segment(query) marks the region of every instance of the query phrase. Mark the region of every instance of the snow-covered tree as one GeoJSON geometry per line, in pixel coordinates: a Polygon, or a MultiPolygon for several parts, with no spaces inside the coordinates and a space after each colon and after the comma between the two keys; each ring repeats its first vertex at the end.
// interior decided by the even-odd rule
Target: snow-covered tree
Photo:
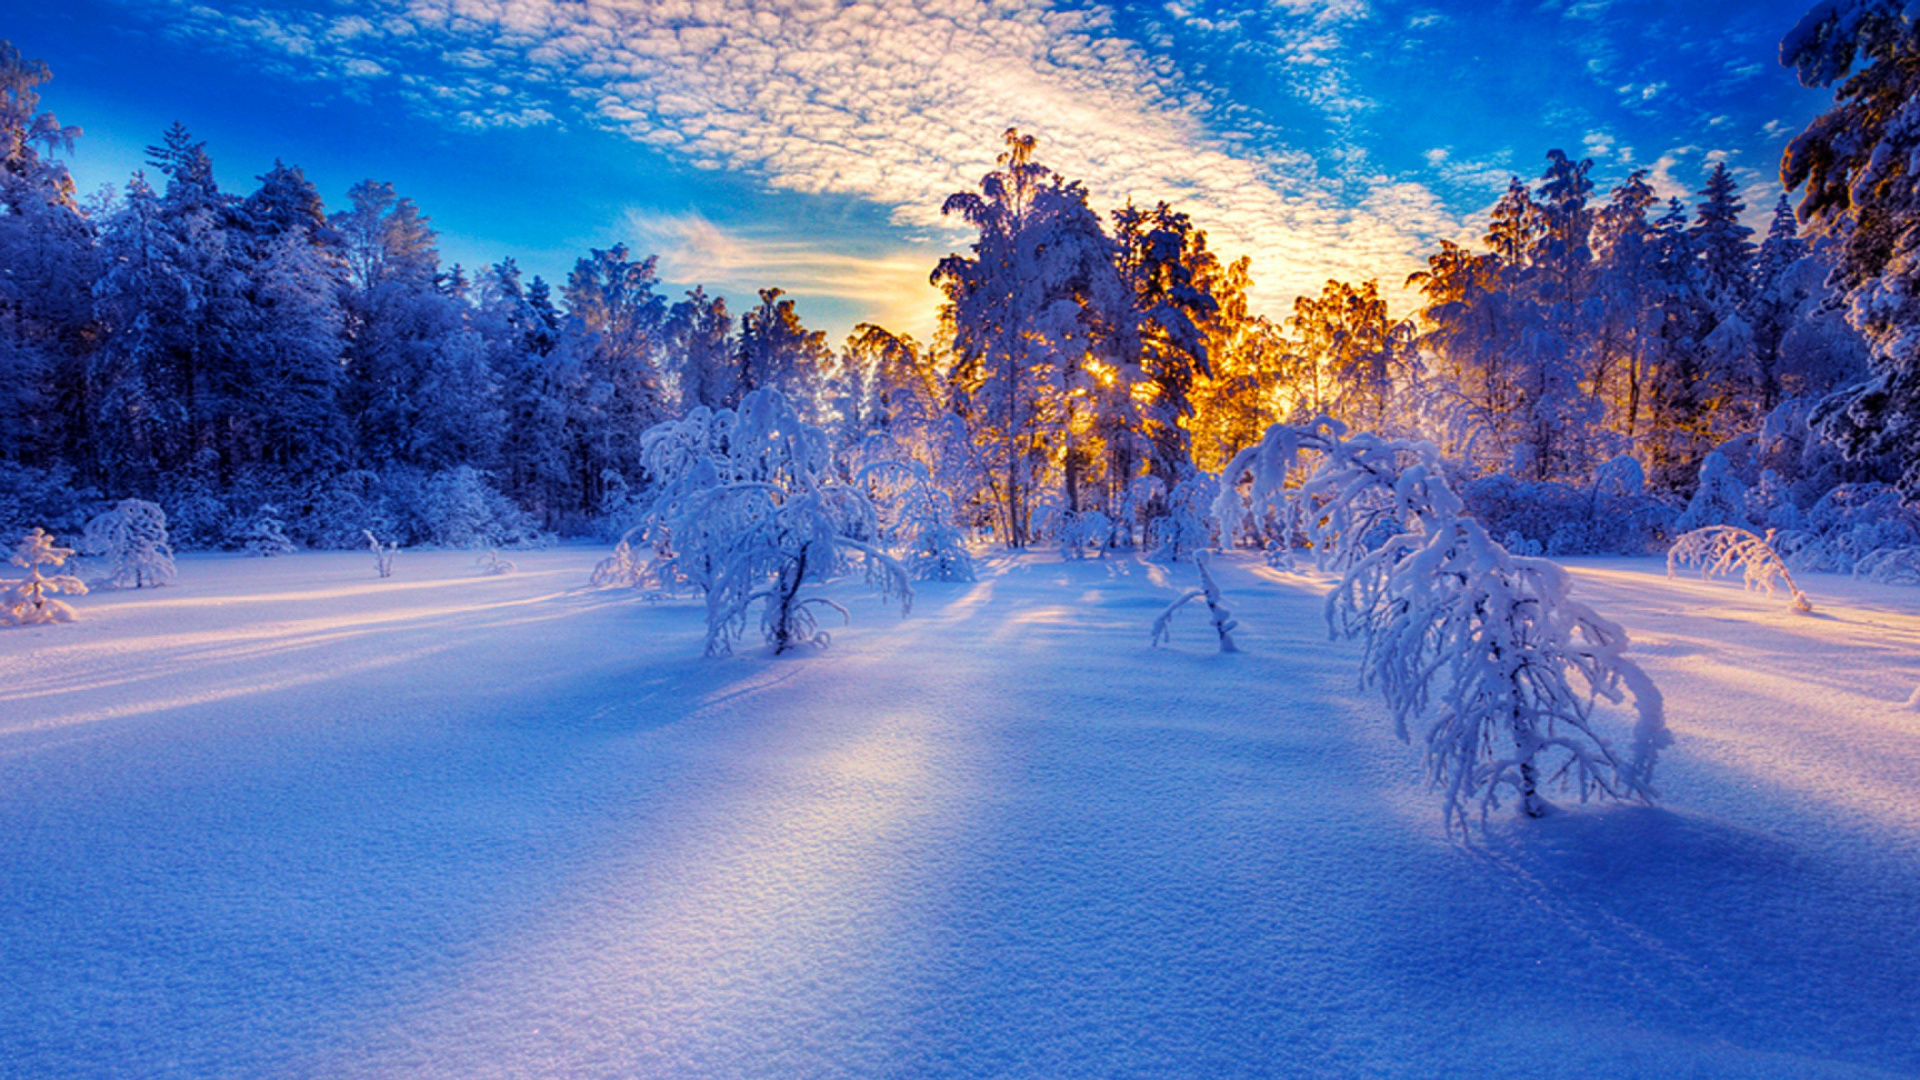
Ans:
{"type": "Polygon", "coordinates": [[[1150,537],[1155,547],[1154,558],[1169,561],[1186,561],[1215,543],[1212,509],[1217,490],[1216,479],[1205,473],[1191,472],[1166,493],[1164,513],[1150,521],[1150,537]]]}
{"type": "Polygon", "coordinates": [[[970,256],[950,255],[935,269],[934,280],[946,295],[941,318],[955,350],[955,407],[966,416],[984,468],[979,486],[989,493],[1003,544],[1023,548],[1033,536],[1034,510],[1056,489],[1064,512],[1077,512],[1097,504],[1095,489],[1129,482],[1144,456],[1133,439],[1105,440],[1123,456],[1101,468],[1094,455],[1102,433],[1124,435],[1138,430],[1131,387],[1142,381],[1137,300],[1116,266],[1116,247],[1087,203],[1087,192],[1034,160],[1035,140],[1010,129],[995,171],[983,178],[980,190],[955,193],[942,207],[979,231],[970,256]]]}
{"type": "Polygon", "coordinates": [[[1807,613],[1812,611],[1811,603],[1795,582],[1785,562],[1774,546],[1775,530],[1769,529],[1763,537],[1739,526],[1713,525],[1691,530],[1677,537],[1667,554],[1667,571],[1670,578],[1683,568],[1697,568],[1702,578],[1717,577],[1740,571],[1747,589],[1764,591],[1770,596],[1783,587],[1789,592],[1794,612],[1807,613]]]}
{"type": "Polygon", "coordinates": [[[1697,487],[1685,510],[1675,523],[1675,529],[1685,532],[1715,525],[1731,525],[1744,528],[1750,524],[1746,516],[1747,491],[1733,471],[1726,454],[1716,451],[1709,454],[1702,460],[1697,487]]]}
{"type": "Polygon", "coordinates": [[[72,607],[55,598],[55,594],[81,595],[88,591],[86,585],[73,575],[62,573],[43,575],[41,566],[61,567],[74,554],[73,550],[57,546],[52,537],[41,529],[35,528],[21,538],[11,558],[13,564],[26,569],[27,577],[4,582],[5,588],[0,594],[0,621],[10,625],[33,625],[73,621],[75,613],[72,607]]]}
{"type": "Polygon", "coordinates": [[[1174,614],[1189,601],[1201,598],[1208,608],[1211,623],[1217,635],[1221,652],[1232,653],[1239,651],[1230,633],[1239,625],[1224,604],[1221,592],[1210,570],[1206,553],[1200,552],[1195,554],[1193,561],[1201,581],[1201,587],[1189,590],[1163,610],[1153,623],[1150,633],[1152,644],[1157,645],[1171,641],[1171,624],[1174,614]]]}
{"type": "Polygon", "coordinates": [[[263,557],[276,557],[291,554],[297,549],[286,533],[286,526],[278,506],[267,504],[260,507],[241,540],[250,553],[263,557]]]}
{"type": "Polygon", "coordinates": [[[777,654],[802,644],[827,644],[829,636],[819,628],[818,609],[846,612],[831,600],[806,588],[856,567],[882,596],[900,598],[903,615],[912,603],[908,570],[879,546],[879,521],[873,506],[860,487],[833,481],[827,433],[803,420],[781,391],[767,387],[745,394],[737,411],[695,409],[685,419],[658,424],[641,436],[648,470],[658,480],[659,492],[644,530],[653,548],[652,574],[665,583],[687,583],[705,593],[708,612],[708,655],[728,654],[746,631],[753,609],[759,606],[761,632],[777,654]]]}
{"type": "Polygon", "coordinates": [[[1920,502],[1920,228],[1920,165],[1920,12],[1904,0],[1821,0],[1781,41],[1780,60],[1796,69],[1803,86],[1826,86],[1840,81],[1833,106],[1788,145],[1781,176],[1789,189],[1803,189],[1798,216],[1817,235],[1837,238],[1839,254],[1834,278],[1846,292],[1850,322],[1867,337],[1871,350],[1870,378],[1830,403],[1818,420],[1852,457],[1890,454],[1904,498],[1920,502]]]}
{"type": "Polygon", "coordinates": [[[952,499],[933,484],[929,469],[920,462],[880,461],[865,466],[855,477],[855,483],[866,487],[880,513],[880,538],[897,552],[914,580],[973,581],[975,576],[972,557],[967,548],[965,534],[956,523],[952,499]]]}
{"type": "Polygon", "coordinates": [[[733,356],[732,321],[724,297],[710,296],[698,286],[685,294],[685,298],[670,308],[663,330],[668,368],[682,412],[697,407],[716,409],[735,404],[739,398],[738,375],[733,356]]]}
{"type": "Polygon", "coordinates": [[[166,514],[157,503],[136,499],[124,499],[108,510],[92,518],[87,524],[79,546],[87,555],[104,559],[107,567],[106,581],[114,587],[146,587],[162,585],[173,581],[177,575],[168,535],[166,514]]]}
{"type": "Polygon", "coordinates": [[[794,308],[794,302],[779,288],[760,289],[761,304],[743,314],[736,346],[736,394],[768,387],[780,390],[805,416],[818,417],[818,395],[833,358],[823,331],[807,331],[794,308]]]}
{"type": "Polygon", "coordinates": [[[1530,817],[1547,812],[1541,788],[1558,782],[1584,799],[1593,795],[1648,800],[1657,752],[1669,741],[1660,693],[1643,671],[1624,655],[1629,640],[1623,630],[1571,596],[1572,577],[1549,561],[1512,555],[1493,540],[1447,484],[1438,451],[1430,444],[1346,433],[1344,425],[1323,417],[1310,426],[1274,425],[1260,443],[1236,456],[1222,476],[1216,512],[1227,535],[1243,532],[1247,519],[1267,512],[1302,531],[1322,567],[1343,572],[1328,602],[1327,618],[1335,633],[1364,642],[1363,682],[1381,687],[1402,739],[1412,739],[1416,723],[1433,785],[1443,792],[1446,819],[1465,824],[1473,807],[1484,817],[1510,793],[1530,817]],[[1630,698],[1638,717],[1627,753],[1619,753],[1596,727],[1595,702],[1630,698]]]}

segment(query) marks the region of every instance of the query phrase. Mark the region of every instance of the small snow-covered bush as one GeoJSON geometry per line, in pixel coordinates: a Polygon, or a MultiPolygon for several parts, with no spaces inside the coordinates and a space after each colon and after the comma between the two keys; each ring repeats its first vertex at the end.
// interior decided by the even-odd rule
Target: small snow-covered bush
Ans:
{"type": "Polygon", "coordinates": [[[1539,544],[1539,552],[1552,556],[1583,554],[1645,554],[1668,529],[1674,510],[1645,491],[1643,474],[1634,459],[1622,456],[1599,465],[1590,484],[1576,485],[1554,482],[1526,482],[1498,472],[1464,481],[1455,488],[1469,512],[1498,537],[1517,537],[1524,543],[1504,545],[1518,554],[1539,544]]]}
{"type": "Polygon", "coordinates": [[[1320,566],[1343,574],[1328,600],[1327,619],[1334,633],[1363,642],[1363,683],[1381,688],[1401,739],[1410,741],[1417,724],[1431,783],[1443,792],[1448,824],[1465,824],[1472,806],[1484,817],[1510,792],[1529,817],[1547,812],[1541,787],[1559,783],[1581,797],[1650,800],[1657,752],[1670,741],[1660,691],[1625,654],[1629,642],[1623,630],[1571,596],[1572,578],[1547,560],[1513,555],[1492,539],[1446,482],[1437,448],[1427,443],[1348,434],[1343,424],[1324,417],[1307,426],[1275,425],[1226,467],[1215,509],[1224,533],[1235,534],[1249,517],[1264,516],[1298,525],[1320,566]],[[1622,703],[1630,699],[1637,718],[1627,753],[1618,753],[1595,725],[1597,700],[1622,703]]]}
{"type": "Polygon", "coordinates": [[[475,562],[484,574],[492,576],[504,575],[513,573],[517,568],[513,562],[502,557],[497,550],[490,549],[476,558],[475,562]]]}
{"type": "Polygon", "coordinates": [[[1856,563],[1854,570],[1855,576],[1886,584],[1920,585],[1920,545],[1880,549],[1869,554],[1856,563]]]}
{"type": "Polygon", "coordinates": [[[398,542],[382,543],[371,530],[362,530],[370,551],[375,555],[377,575],[382,579],[391,578],[393,559],[399,548],[398,542]]]}
{"type": "Polygon", "coordinates": [[[530,517],[509,499],[493,488],[482,471],[464,465],[431,474],[421,481],[410,529],[413,543],[459,548],[536,546],[546,541],[530,517]]]}
{"type": "Polygon", "coordinates": [[[1218,488],[1214,478],[1209,474],[1197,472],[1179,481],[1166,495],[1166,513],[1152,520],[1151,535],[1156,548],[1153,558],[1166,561],[1182,561],[1214,545],[1215,529],[1211,509],[1218,488]]]}
{"type": "Polygon", "coordinates": [[[10,545],[36,526],[63,532],[78,532],[100,503],[100,493],[88,487],[75,484],[71,469],[65,466],[41,468],[0,460],[0,545],[10,545]]]}
{"type": "Polygon", "coordinates": [[[245,548],[252,554],[263,557],[276,557],[291,554],[295,551],[295,546],[287,535],[285,524],[276,505],[268,504],[260,507],[253,520],[245,531],[243,541],[245,548]]]}
{"type": "Polygon", "coordinates": [[[1789,591],[1794,612],[1811,613],[1811,603],[1794,581],[1785,562],[1773,546],[1774,533],[1771,529],[1764,537],[1743,528],[1725,525],[1715,525],[1691,531],[1677,538],[1667,555],[1667,571],[1670,578],[1681,568],[1698,568],[1701,578],[1724,576],[1737,571],[1742,572],[1746,589],[1764,591],[1770,596],[1783,587],[1789,591]]]}
{"type": "Polygon", "coordinates": [[[82,595],[88,592],[87,586],[73,575],[62,573],[42,575],[41,566],[60,567],[75,554],[73,550],[55,545],[52,536],[35,527],[19,541],[11,558],[13,564],[26,569],[27,577],[4,582],[5,588],[0,594],[0,622],[12,625],[34,625],[73,621],[75,613],[72,607],[52,597],[56,594],[82,595]]]}
{"type": "Polygon", "coordinates": [[[1750,524],[1746,516],[1747,490],[1733,471],[1728,456],[1718,451],[1707,453],[1701,464],[1697,487],[1686,508],[1676,520],[1674,526],[1677,531],[1683,533],[1714,525],[1729,525],[1746,529],[1750,524]]]}
{"type": "Polygon", "coordinates": [[[1174,614],[1189,601],[1202,598],[1208,608],[1212,625],[1217,635],[1221,652],[1232,653],[1239,651],[1231,635],[1238,624],[1224,605],[1222,594],[1210,571],[1206,552],[1196,552],[1193,560],[1202,583],[1201,587],[1189,590],[1171,604],[1155,619],[1150,632],[1152,644],[1156,646],[1171,641],[1171,624],[1174,614]]]}
{"type": "Polygon", "coordinates": [[[878,545],[881,529],[875,507],[859,486],[833,482],[827,433],[803,421],[779,390],[765,388],[746,394],[737,410],[693,409],[686,418],[657,425],[641,435],[643,458],[660,491],[643,526],[654,555],[647,570],[664,584],[687,584],[705,593],[708,610],[707,654],[727,654],[744,634],[754,606],[761,607],[761,632],[776,654],[802,644],[827,645],[831,637],[819,627],[819,609],[846,615],[845,609],[826,597],[805,593],[805,587],[856,568],[883,597],[899,599],[903,616],[910,608],[912,592],[907,569],[878,545]]]}
{"type": "Polygon", "coordinates": [[[856,482],[868,488],[877,509],[885,508],[878,535],[897,553],[915,580],[972,581],[975,576],[971,553],[967,550],[965,535],[957,524],[952,497],[933,484],[929,470],[919,461],[884,461],[869,463],[856,474],[856,482]]]}
{"type": "Polygon", "coordinates": [[[123,499],[112,508],[96,516],[88,522],[79,547],[88,555],[103,558],[107,564],[106,582],[115,587],[151,587],[173,582],[177,575],[169,542],[166,515],[158,504],[138,499],[123,499]]]}
{"type": "Polygon", "coordinates": [[[620,538],[613,551],[595,565],[590,578],[590,585],[595,588],[624,587],[637,587],[645,578],[645,562],[634,551],[632,546],[636,533],[644,529],[644,525],[631,528],[620,538]]]}
{"type": "Polygon", "coordinates": [[[1060,529],[1058,539],[1062,556],[1071,559],[1087,558],[1089,552],[1104,557],[1115,532],[1114,521],[1099,510],[1088,510],[1068,515],[1060,529]]]}

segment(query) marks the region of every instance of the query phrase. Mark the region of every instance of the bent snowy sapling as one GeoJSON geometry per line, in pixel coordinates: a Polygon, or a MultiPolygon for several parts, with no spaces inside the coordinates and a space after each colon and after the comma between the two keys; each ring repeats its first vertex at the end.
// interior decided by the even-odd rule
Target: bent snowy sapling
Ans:
{"type": "Polygon", "coordinates": [[[1192,556],[1202,584],[1200,588],[1190,589],[1166,608],[1154,621],[1151,631],[1151,641],[1155,646],[1171,641],[1171,623],[1173,615],[1185,604],[1195,599],[1204,599],[1219,641],[1220,651],[1226,653],[1239,652],[1230,632],[1239,625],[1224,605],[1221,592],[1209,568],[1207,554],[1203,551],[1195,551],[1192,556]]]}
{"type": "Polygon", "coordinates": [[[1307,426],[1276,425],[1228,465],[1215,511],[1227,536],[1268,515],[1303,530],[1321,567],[1343,572],[1328,601],[1327,618],[1334,633],[1364,644],[1363,683],[1381,687],[1403,741],[1418,727],[1431,783],[1443,792],[1446,820],[1465,825],[1474,806],[1482,820],[1510,794],[1530,817],[1548,812],[1542,789],[1558,783],[1584,800],[1594,795],[1649,801],[1657,752],[1670,742],[1660,693],[1645,673],[1624,655],[1629,640],[1622,629],[1571,597],[1571,576],[1545,559],[1515,556],[1496,543],[1445,482],[1438,451],[1432,444],[1347,434],[1344,425],[1324,417],[1307,426]],[[1618,753],[1596,727],[1595,703],[1631,701],[1637,716],[1627,753],[1618,753]]]}
{"type": "Polygon", "coordinates": [[[1791,597],[1791,610],[1802,615],[1813,611],[1810,601],[1794,580],[1785,562],[1774,547],[1775,530],[1769,529],[1764,537],[1743,528],[1729,525],[1715,525],[1689,531],[1675,540],[1667,554],[1667,574],[1672,579],[1680,568],[1697,568],[1703,580],[1741,571],[1746,589],[1764,591],[1770,596],[1783,586],[1791,597]]]}

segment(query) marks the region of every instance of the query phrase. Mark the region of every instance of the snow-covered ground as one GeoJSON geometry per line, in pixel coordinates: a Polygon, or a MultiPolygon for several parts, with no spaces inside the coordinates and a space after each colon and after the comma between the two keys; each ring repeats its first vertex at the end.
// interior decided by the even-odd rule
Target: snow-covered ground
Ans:
{"type": "Polygon", "coordinates": [[[1537,823],[1500,819],[1470,843],[1448,837],[1413,750],[1395,741],[1375,697],[1355,689],[1356,648],[1326,641],[1318,584],[1236,558],[1218,564],[1244,654],[1217,655],[1201,608],[1181,612],[1172,648],[1149,648],[1148,623],[1193,571],[1132,561],[997,560],[975,585],[924,585],[908,620],[845,587],[856,620],[824,654],[703,660],[700,609],[583,589],[595,548],[516,554],[517,574],[483,577],[467,553],[403,552],[385,582],[366,553],[182,557],[178,586],[81,597],[78,624],[0,631],[0,1077],[583,1077],[1884,1076],[1920,1074],[1920,714],[1904,704],[1920,681],[1920,591],[1811,576],[1812,617],[1730,585],[1667,581],[1653,561],[1581,562],[1580,593],[1627,627],[1666,696],[1677,743],[1662,761],[1660,808],[1580,807],[1537,823]]]}

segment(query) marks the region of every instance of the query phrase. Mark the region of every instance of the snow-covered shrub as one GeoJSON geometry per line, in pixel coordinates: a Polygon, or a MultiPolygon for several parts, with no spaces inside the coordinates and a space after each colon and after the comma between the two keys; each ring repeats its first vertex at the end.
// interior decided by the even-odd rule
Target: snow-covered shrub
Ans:
{"type": "Polygon", "coordinates": [[[1133,548],[1136,536],[1146,536],[1152,519],[1161,513],[1165,505],[1167,493],[1165,486],[1159,478],[1150,474],[1136,477],[1123,488],[1113,514],[1113,536],[1105,546],[1110,549],[1133,548]]]}
{"type": "Polygon", "coordinates": [[[1750,524],[1746,516],[1747,493],[1724,453],[1716,451],[1707,454],[1701,463],[1697,487],[1686,508],[1673,524],[1677,532],[1684,533],[1715,525],[1732,525],[1746,530],[1750,524]]]}
{"type": "Polygon", "coordinates": [[[596,564],[590,578],[590,585],[595,588],[622,587],[637,587],[645,579],[645,561],[635,553],[632,545],[636,535],[645,526],[635,526],[622,535],[612,552],[596,564]]]}
{"type": "Polygon", "coordinates": [[[4,582],[5,588],[0,594],[0,623],[11,625],[33,625],[74,621],[74,608],[54,598],[54,594],[82,595],[88,592],[86,585],[73,575],[62,573],[42,575],[41,566],[61,567],[74,554],[73,550],[55,545],[52,537],[40,528],[31,529],[19,542],[11,558],[12,564],[26,569],[27,577],[4,582]]]}
{"type": "Polygon", "coordinates": [[[1673,510],[1644,491],[1640,467],[1628,456],[1601,464],[1589,485],[1522,481],[1506,474],[1491,474],[1464,481],[1455,488],[1469,512],[1495,535],[1518,537],[1530,544],[1508,546],[1512,551],[1538,543],[1540,552],[1552,556],[1582,554],[1645,554],[1669,526],[1673,510]]]}
{"type": "Polygon", "coordinates": [[[1764,591],[1770,596],[1783,587],[1789,591],[1794,612],[1811,613],[1811,603],[1794,581],[1785,561],[1773,546],[1774,531],[1761,536],[1746,529],[1728,525],[1715,525],[1687,532],[1676,539],[1667,556],[1667,573],[1672,578],[1680,568],[1698,568],[1702,579],[1741,572],[1746,589],[1764,591]]]}
{"type": "Polygon", "coordinates": [[[53,529],[63,533],[79,531],[101,502],[99,493],[91,488],[74,483],[71,469],[63,465],[49,468],[39,468],[0,460],[0,543],[9,546],[36,526],[53,529]]]}
{"type": "Polygon", "coordinates": [[[508,498],[494,489],[481,471],[464,465],[428,475],[422,482],[409,529],[413,543],[459,548],[536,546],[545,540],[531,518],[508,498]]]}
{"type": "Polygon", "coordinates": [[[952,498],[934,484],[928,467],[917,461],[877,461],[862,467],[855,479],[871,493],[877,509],[883,509],[879,538],[896,552],[915,580],[972,581],[975,577],[972,557],[966,546],[965,534],[956,523],[952,498]]]}
{"type": "Polygon", "coordinates": [[[1895,548],[1885,548],[1872,552],[1857,562],[1854,569],[1855,576],[1886,584],[1920,585],[1920,545],[1895,548]]]}
{"type": "MultiPolygon", "coordinates": [[[[222,547],[235,530],[236,515],[213,483],[200,470],[201,466],[191,466],[176,476],[163,476],[151,493],[154,501],[167,508],[169,542],[185,550],[208,550],[222,547]]],[[[215,464],[203,463],[206,469],[218,468],[215,464]]]]}
{"type": "Polygon", "coordinates": [[[1114,521],[1098,510],[1088,510],[1068,515],[1059,531],[1058,540],[1062,556],[1071,559],[1085,558],[1091,552],[1103,557],[1116,531],[1114,521]]]}
{"type": "Polygon", "coordinates": [[[1057,540],[1074,515],[1057,495],[1048,494],[1037,498],[1030,510],[1026,530],[1028,542],[1036,544],[1057,540]]]}
{"type": "Polygon", "coordinates": [[[490,549],[475,559],[476,566],[480,568],[483,574],[494,576],[512,574],[517,568],[513,562],[502,557],[497,550],[490,549]]]}
{"type": "Polygon", "coordinates": [[[1914,511],[1902,505],[1897,490],[1881,483],[1842,483],[1825,493],[1805,512],[1805,528],[1782,531],[1774,545],[1792,568],[1803,571],[1851,572],[1860,561],[1876,550],[1920,545],[1920,521],[1914,511]]]}
{"type": "Polygon", "coordinates": [[[263,557],[274,557],[292,554],[296,548],[286,533],[286,526],[276,505],[267,504],[260,507],[253,520],[243,533],[242,541],[247,551],[255,555],[263,557]]]}
{"type": "Polygon", "coordinates": [[[654,553],[649,571],[664,583],[685,583],[705,592],[708,610],[707,653],[726,654],[744,634],[754,605],[761,606],[761,632],[777,654],[800,644],[828,644],[815,610],[823,608],[845,615],[845,609],[825,597],[803,594],[804,587],[857,567],[882,596],[899,599],[905,615],[913,596],[907,569],[877,545],[881,526],[872,503],[858,486],[833,482],[827,434],[804,421],[778,390],[765,388],[746,394],[737,411],[696,409],[683,419],[657,425],[641,435],[644,459],[661,492],[648,515],[646,532],[654,553]]]}
{"type": "Polygon", "coordinates": [[[1171,604],[1155,619],[1150,632],[1151,641],[1155,646],[1171,641],[1171,622],[1174,615],[1185,604],[1195,599],[1203,599],[1209,611],[1210,619],[1218,638],[1220,651],[1228,653],[1239,652],[1230,632],[1238,625],[1224,605],[1220,590],[1210,571],[1207,554],[1203,552],[1195,552],[1193,560],[1201,580],[1201,587],[1189,590],[1171,604]]]}
{"type": "Polygon", "coordinates": [[[1509,530],[1500,542],[1512,554],[1530,557],[1537,557],[1545,554],[1544,547],[1539,541],[1524,536],[1517,531],[1509,530]]]}
{"type": "Polygon", "coordinates": [[[138,499],[123,499],[110,509],[88,521],[80,546],[86,554],[104,559],[107,565],[106,583],[120,588],[157,586],[173,581],[177,575],[169,542],[166,515],[158,504],[138,499]]]}
{"type": "Polygon", "coordinates": [[[1190,559],[1197,553],[1212,547],[1216,539],[1212,508],[1218,487],[1214,477],[1208,473],[1196,472],[1179,481],[1166,495],[1165,513],[1151,521],[1151,537],[1156,549],[1153,558],[1166,561],[1180,561],[1190,559]]]}
{"type": "Polygon", "coordinates": [[[1403,741],[1417,722],[1431,783],[1443,792],[1447,822],[1466,824],[1469,808],[1477,806],[1483,819],[1510,792],[1530,817],[1547,812],[1540,788],[1555,782],[1587,797],[1649,800],[1657,752],[1669,742],[1660,693],[1643,671],[1624,656],[1629,641],[1623,630],[1571,596],[1572,578],[1550,561],[1513,555],[1495,543],[1446,482],[1437,448],[1430,444],[1347,433],[1343,424],[1323,417],[1308,426],[1275,425],[1224,470],[1216,513],[1227,532],[1251,515],[1266,514],[1300,525],[1320,566],[1343,574],[1328,600],[1327,617],[1333,632],[1364,643],[1363,683],[1381,687],[1403,741]],[[1628,753],[1619,754],[1594,726],[1596,700],[1630,700],[1637,715],[1628,753]],[[1306,453],[1318,460],[1309,471],[1301,460],[1306,453]]]}
{"type": "Polygon", "coordinates": [[[376,570],[379,577],[384,579],[391,577],[394,554],[399,550],[399,544],[395,542],[382,543],[371,530],[363,530],[363,534],[369,548],[376,558],[376,570]]]}

